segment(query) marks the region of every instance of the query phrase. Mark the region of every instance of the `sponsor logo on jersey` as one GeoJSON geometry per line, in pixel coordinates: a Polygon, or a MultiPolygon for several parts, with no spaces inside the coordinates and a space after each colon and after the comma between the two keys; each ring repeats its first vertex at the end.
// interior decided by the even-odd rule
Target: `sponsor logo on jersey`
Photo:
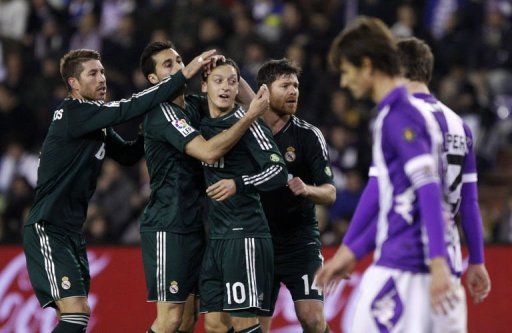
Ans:
{"type": "Polygon", "coordinates": [[[170,285],[169,290],[172,294],[175,294],[179,292],[179,288],[178,283],[177,281],[171,281],[170,285]]]}
{"type": "Polygon", "coordinates": [[[62,281],[61,285],[64,290],[66,290],[70,289],[71,285],[71,282],[70,282],[68,277],[67,276],[63,276],[65,277],[62,277],[62,281]]]}
{"type": "Polygon", "coordinates": [[[403,134],[404,139],[409,142],[414,140],[416,136],[415,132],[410,128],[405,128],[403,134]]]}
{"type": "Polygon", "coordinates": [[[332,176],[332,171],[330,167],[328,166],[326,166],[324,170],[325,174],[330,177],[332,176]]]}
{"type": "Polygon", "coordinates": [[[279,155],[275,154],[271,154],[270,156],[270,160],[273,162],[279,162],[280,160],[280,159],[279,155]]]}
{"type": "Polygon", "coordinates": [[[296,157],[295,150],[295,148],[290,146],[290,147],[287,148],[287,152],[284,155],[285,160],[289,162],[291,162],[295,161],[296,157]]]}
{"type": "Polygon", "coordinates": [[[195,130],[187,123],[185,119],[180,119],[172,122],[173,126],[184,136],[186,137],[187,136],[195,130]]]}

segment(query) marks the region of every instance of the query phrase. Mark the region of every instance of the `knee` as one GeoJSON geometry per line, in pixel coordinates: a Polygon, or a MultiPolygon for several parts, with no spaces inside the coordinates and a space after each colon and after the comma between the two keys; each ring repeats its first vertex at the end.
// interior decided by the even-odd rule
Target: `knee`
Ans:
{"type": "Polygon", "coordinates": [[[204,328],[206,332],[207,333],[226,333],[229,328],[226,328],[226,326],[220,322],[210,321],[205,321],[204,324],[204,328]]]}
{"type": "Polygon", "coordinates": [[[164,314],[161,314],[157,317],[155,321],[155,325],[158,331],[165,332],[172,332],[176,331],[179,327],[181,323],[181,317],[180,315],[175,313],[176,312],[168,312],[164,314]]]}
{"type": "Polygon", "coordinates": [[[91,311],[86,298],[84,297],[72,297],[57,301],[58,313],[62,314],[71,313],[80,313],[90,315],[91,311]]]}
{"type": "Polygon", "coordinates": [[[180,331],[187,332],[193,332],[197,320],[196,316],[192,315],[183,315],[181,319],[181,322],[179,327],[180,329],[180,331]]]}
{"type": "Polygon", "coordinates": [[[300,316],[299,315],[299,320],[303,329],[305,333],[323,333],[325,330],[325,320],[322,314],[314,313],[305,313],[300,316]]]}

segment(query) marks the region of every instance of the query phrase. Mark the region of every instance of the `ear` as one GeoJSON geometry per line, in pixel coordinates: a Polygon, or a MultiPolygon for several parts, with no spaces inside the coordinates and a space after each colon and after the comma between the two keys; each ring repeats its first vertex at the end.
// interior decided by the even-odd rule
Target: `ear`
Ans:
{"type": "Polygon", "coordinates": [[[155,73],[154,75],[153,73],[151,74],[149,74],[147,78],[148,78],[149,82],[154,85],[159,83],[159,80],[155,73]]]}
{"type": "Polygon", "coordinates": [[[206,81],[202,81],[201,86],[201,92],[206,93],[207,91],[207,85],[206,81]]]}
{"type": "Polygon", "coordinates": [[[373,73],[373,65],[371,59],[367,57],[363,57],[361,64],[361,68],[365,73],[369,73],[369,74],[373,73]]]}
{"type": "Polygon", "coordinates": [[[77,90],[81,87],[80,86],[78,79],[74,77],[69,77],[67,81],[69,85],[70,85],[73,90],[77,90]]]}

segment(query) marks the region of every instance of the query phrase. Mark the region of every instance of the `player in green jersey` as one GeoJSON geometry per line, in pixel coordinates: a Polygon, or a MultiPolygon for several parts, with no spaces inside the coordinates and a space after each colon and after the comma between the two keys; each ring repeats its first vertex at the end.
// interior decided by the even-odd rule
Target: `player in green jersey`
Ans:
{"type": "MultiPolygon", "coordinates": [[[[205,327],[207,332],[219,332],[219,324],[226,322],[226,316],[230,318],[236,332],[262,332],[257,317],[257,310],[269,310],[273,271],[273,252],[268,225],[259,198],[258,191],[267,191],[286,185],[287,174],[283,159],[272,137],[270,130],[259,120],[253,124],[238,143],[226,154],[214,163],[204,164],[204,169],[209,199],[208,221],[210,228],[209,240],[203,261],[200,278],[201,312],[205,312],[205,327]]],[[[236,125],[246,114],[243,108],[235,104],[235,97],[238,92],[240,74],[237,66],[233,61],[228,59],[215,67],[207,77],[203,77],[202,89],[207,95],[209,113],[201,120],[201,132],[205,138],[210,138],[236,125]]]]}
{"type": "Polygon", "coordinates": [[[299,95],[299,82],[300,68],[287,59],[267,61],[259,70],[257,76],[258,84],[267,84],[270,92],[270,111],[264,115],[265,122],[271,129],[276,143],[284,157],[289,176],[288,185],[271,191],[261,193],[261,198],[272,236],[274,248],[274,285],[271,311],[266,313],[260,319],[264,332],[269,332],[271,317],[281,284],[285,284],[294,299],[295,311],[305,333],[321,333],[329,331],[323,313],[323,298],[322,291],[315,283],[315,274],[322,264],[320,236],[315,213],[315,204],[331,204],[335,201],[336,193],[325,140],[319,129],[295,116],[299,95]]]}
{"type": "MultiPolygon", "coordinates": [[[[229,129],[207,140],[197,130],[199,123],[202,102],[207,102],[203,97],[180,94],[173,99],[156,106],[146,115],[144,122],[146,159],[150,176],[152,193],[141,220],[142,248],[148,294],[148,301],[156,302],[157,317],[147,332],[192,332],[194,327],[194,299],[204,247],[204,230],[202,218],[202,200],[204,196],[204,182],[200,161],[209,164],[213,163],[231,149],[254,121],[268,109],[268,93],[265,85],[252,101],[248,111],[242,119],[229,129]],[[191,316],[183,316],[184,311],[191,316]]],[[[179,71],[184,67],[180,56],[171,42],[155,42],[148,45],[141,55],[140,66],[146,79],[152,84],[156,84],[179,71]]],[[[247,105],[254,95],[251,89],[240,94],[247,105]]]]}
{"type": "Polygon", "coordinates": [[[90,278],[85,243],[81,231],[86,215],[89,200],[94,191],[104,157],[109,156],[129,163],[140,157],[140,153],[130,158],[134,148],[121,140],[110,127],[129,120],[145,113],[155,106],[179,94],[186,81],[194,75],[211,60],[214,50],[206,52],[196,58],[184,69],[155,86],[134,95],[128,99],[105,103],[107,84],[99,53],[92,50],[72,50],[61,59],[60,72],[70,94],[55,112],[41,151],[35,199],[23,232],[23,242],[29,275],[35,293],[42,307],[54,306],[60,315],[60,320],[53,332],[85,332],[90,313],[87,299],[90,278]]]}

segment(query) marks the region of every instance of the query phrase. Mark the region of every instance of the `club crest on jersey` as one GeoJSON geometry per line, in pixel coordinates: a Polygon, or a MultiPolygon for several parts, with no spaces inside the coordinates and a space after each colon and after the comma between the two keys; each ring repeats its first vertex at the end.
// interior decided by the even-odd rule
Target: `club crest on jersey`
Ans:
{"type": "Polygon", "coordinates": [[[405,128],[403,134],[404,139],[409,142],[414,140],[416,136],[415,132],[410,128],[405,128]]]}
{"type": "Polygon", "coordinates": [[[324,170],[325,174],[330,177],[332,176],[332,171],[330,167],[328,166],[326,166],[324,170]]]}
{"type": "Polygon", "coordinates": [[[62,281],[61,286],[64,290],[66,290],[70,289],[71,285],[71,282],[70,282],[68,277],[67,276],[63,276],[65,277],[62,277],[62,281]]]}
{"type": "Polygon", "coordinates": [[[184,120],[186,119],[180,119],[172,122],[173,126],[185,137],[187,136],[195,130],[184,120]]]}
{"type": "Polygon", "coordinates": [[[177,281],[171,281],[170,285],[169,290],[172,294],[175,294],[179,292],[179,288],[178,283],[177,281]]]}
{"type": "Polygon", "coordinates": [[[279,155],[275,154],[271,154],[270,156],[270,160],[273,162],[279,162],[280,160],[280,159],[279,155]]]}
{"type": "Polygon", "coordinates": [[[295,161],[296,157],[295,150],[295,148],[290,146],[290,147],[287,148],[287,152],[284,155],[285,160],[289,162],[291,162],[295,161]]]}

